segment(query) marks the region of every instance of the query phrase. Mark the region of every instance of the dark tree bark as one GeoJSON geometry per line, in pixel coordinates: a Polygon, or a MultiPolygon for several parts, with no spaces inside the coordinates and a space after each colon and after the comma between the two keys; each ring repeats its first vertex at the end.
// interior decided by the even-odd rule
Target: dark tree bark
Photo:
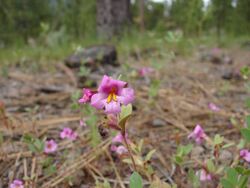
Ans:
{"type": "Polygon", "coordinates": [[[141,32],[144,32],[145,28],[145,25],[144,20],[145,22],[144,18],[144,14],[145,4],[145,0],[140,0],[139,2],[139,6],[140,20],[140,28],[141,32]]]}
{"type": "Polygon", "coordinates": [[[97,0],[97,32],[100,37],[109,38],[110,38],[117,34],[121,31],[125,24],[126,24],[130,23],[131,19],[130,12],[130,0],[97,0]]]}

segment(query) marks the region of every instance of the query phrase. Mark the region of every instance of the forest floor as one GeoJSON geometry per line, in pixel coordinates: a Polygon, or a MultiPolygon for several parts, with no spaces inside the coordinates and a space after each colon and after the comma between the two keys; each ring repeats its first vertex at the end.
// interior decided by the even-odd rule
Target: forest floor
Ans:
{"type": "MultiPolygon", "coordinates": [[[[131,169],[116,156],[110,153],[109,147],[110,139],[103,140],[93,147],[91,142],[90,132],[97,130],[89,126],[79,126],[79,119],[85,120],[89,118],[81,115],[78,109],[74,109],[78,94],[84,84],[78,82],[91,81],[93,89],[99,83],[104,73],[115,77],[120,74],[134,89],[136,93],[133,115],[127,124],[129,137],[134,143],[139,143],[140,139],[144,139],[143,154],[155,148],[156,150],[151,160],[151,165],[159,178],[168,182],[177,184],[181,188],[193,187],[188,180],[188,168],[199,170],[198,165],[185,164],[183,168],[179,168],[172,159],[178,145],[192,143],[187,137],[196,124],[201,124],[207,135],[212,138],[217,133],[225,137],[226,142],[240,143],[240,129],[243,125],[244,119],[249,112],[246,106],[245,102],[250,93],[250,87],[240,74],[240,68],[244,66],[250,66],[250,54],[248,49],[237,47],[214,49],[203,47],[198,47],[189,57],[182,57],[175,53],[169,54],[162,49],[164,55],[160,54],[157,50],[139,51],[126,57],[119,57],[120,67],[113,67],[109,65],[101,67],[82,78],[72,69],[68,67],[63,63],[57,62],[50,66],[50,71],[46,66],[34,72],[31,65],[22,66],[16,65],[10,66],[0,78],[0,99],[2,112],[0,118],[0,187],[6,188],[13,179],[23,179],[28,187],[71,187],[82,188],[95,187],[97,181],[102,182],[105,178],[114,187],[127,187],[131,169]],[[51,155],[55,170],[47,168],[44,162],[48,156],[41,152],[32,152],[23,140],[24,135],[30,135],[41,140],[52,137],[58,144],[58,151],[51,155]],[[64,127],[69,127],[77,131],[79,138],[73,142],[60,139],[59,134],[64,127]],[[155,71],[141,78],[137,73],[141,67],[152,67],[155,71]],[[209,103],[215,103],[220,109],[217,113],[208,108],[209,103]]],[[[199,145],[195,143],[189,158],[202,161],[213,152],[205,144],[199,145]]],[[[235,147],[231,147],[219,159],[222,164],[233,160],[237,151],[235,147]]],[[[213,180],[202,187],[217,187],[218,179],[213,180]]],[[[145,177],[145,186],[149,180],[145,177]]]]}

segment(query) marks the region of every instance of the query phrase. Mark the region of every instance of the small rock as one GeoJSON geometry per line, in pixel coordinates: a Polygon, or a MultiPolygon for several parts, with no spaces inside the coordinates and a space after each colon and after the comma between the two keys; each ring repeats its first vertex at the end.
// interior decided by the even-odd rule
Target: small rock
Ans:
{"type": "Polygon", "coordinates": [[[232,162],[233,158],[233,157],[232,153],[226,150],[223,150],[220,152],[219,159],[222,164],[228,165],[232,162]]]}
{"type": "Polygon", "coordinates": [[[196,146],[192,149],[191,156],[193,158],[200,158],[200,157],[204,152],[205,151],[203,147],[201,146],[196,146]]]}
{"type": "Polygon", "coordinates": [[[223,79],[227,80],[231,80],[233,77],[233,73],[230,71],[226,71],[228,72],[225,72],[222,76],[223,79]]]}
{"type": "Polygon", "coordinates": [[[164,120],[160,119],[154,119],[152,122],[152,126],[155,127],[161,127],[166,125],[166,122],[164,120]]]}

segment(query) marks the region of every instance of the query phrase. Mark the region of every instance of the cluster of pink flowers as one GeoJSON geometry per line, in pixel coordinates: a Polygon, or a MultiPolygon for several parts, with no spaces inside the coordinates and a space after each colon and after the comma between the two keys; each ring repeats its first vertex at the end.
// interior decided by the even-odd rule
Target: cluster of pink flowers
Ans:
{"type": "Polygon", "coordinates": [[[197,144],[201,144],[204,139],[205,139],[206,135],[204,132],[204,131],[200,125],[198,123],[192,133],[191,132],[188,136],[189,140],[190,138],[194,139],[197,144]]]}
{"type": "Polygon", "coordinates": [[[83,97],[78,101],[81,103],[85,103],[90,102],[91,106],[99,110],[104,109],[106,114],[117,114],[121,112],[121,105],[127,105],[131,103],[134,99],[134,90],[131,88],[127,87],[128,85],[125,81],[116,80],[106,75],[104,75],[96,93],[91,92],[89,89],[83,89],[83,97]]]}
{"type": "MultiPolygon", "coordinates": [[[[110,147],[111,151],[112,151],[119,155],[120,155],[124,154],[128,152],[127,148],[120,144],[123,144],[124,139],[122,134],[120,133],[118,133],[112,140],[111,149],[110,147]]],[[[129,141],[128,139],[128,135],[126,134],[125,138],[129,141]]]]}
{"type": "Polygon", "coordinates": [[[150,74],[154,71],[154,69],[150,67],[142,67],[142,68],[138,70],[138,74],[142,77],[144,77],[150,74]]]}
{"type": "Polygon", "coordinates": [[[250,154],[249,150],[245,149],[242,149],[240,152],[240,157],[244,159],[245,161],[249,163],[250,161],[250,154]]]}
{"type": "Polygon", "coordinates": [[[77,133],[70,128],[67,127],[63,129],[60,134],[60,138],[63,139],[67,138],[68,139],[73,141],[76,140],[77,136],[77,133]]]}
{"type": "Polygon", "coordinates": [[[220,110],[220,108],[216,105],[213,103],[209,103],[208,105],[209,109],[215,112],[221,111],[220,110]]]}
{"type": "Polygon", "coordinates": [[[10,188],[24,188],[23,182],[20,180],[15,180],[10,184],[10,188]]]}

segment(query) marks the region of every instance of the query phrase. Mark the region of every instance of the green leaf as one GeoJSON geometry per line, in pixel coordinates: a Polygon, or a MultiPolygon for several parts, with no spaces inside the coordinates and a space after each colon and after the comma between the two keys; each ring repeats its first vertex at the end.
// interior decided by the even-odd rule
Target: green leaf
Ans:
{"type": "Polygon", "coordinates": [[[142,177],[137,172],[133,172],[133,173],[130,177],[130,188],[143,188],[143,184],[142,177]]]}
{"type": "Polygon", "coordinates": [[[183,146],[183,153],[184,155],[188,155],[192,150],[193,146],[192,144],[187,144],[189,145],[183,146]]]}
{"type": "Polygon", "coordinates": [[[220,181],[223,186],[223,188],[235,188],[235,186],[228,180],[224,178],[220,180],[220,181]]]}
{"type": "Polygon", "coordinates": [[[246,107],[250,109],[250,98],[247,98],[245,102],[246,107]]]}
{"type": "Polygon", "coordinates": [[[232,184],[237,185],[238,181],[238,172],[233,168],[229,168],[227,171],[227,178],[232,184]]]}
{"type": "Polygon", "coordinates": [[[146,155],[145,160],[148,161],[150,160],[152,156],[156,151],[155,149],[153,150],[152,150],[146,155]]]}
{"type": "Polygon", "coordinates": [[[250,128],[250,116],[249,114],[246,118],[246,123],[249,130],[250,128]]]}
{"type": "Polygon", "coordinates": [[[243,139],[241,139],[239,144],[237,146],[238,149],[240,149],[244,148],[245,144],[245,140],[243,139]]]}
{"type": "Polygon", "coordinates": [[[235,169],[239,174],[244,174],[245,169],[241,166],[236,166],[235,169]]]}
{"type": "Polygon", "coordinates": [[[210,158],[207,162],[207,167],[210,173],[211,172],[215,172],[216,169],[214,164],[212,160],[210,158]]]}
{"type": "Polygon", "coordinates": [[[49,166],[43,170],[46,171],[44,173],[49,176],[55,173],[56,171],[57,170],[55,165],[50,165],[52,166],[49,166]]]}
{"type": "Polygon", "coordinates": [[[41,140],[37,139],[35,139],[34,146],[36,147],[37,151],[42,152],[44,148],[44,144],[41,140]]]}
{"type": "Polygon", "coordinates": [[[183,161],[183,157],[181,156],[175,156],[174,158],[174,162],[179,165],[181,165],[183,161]]]}
{"type": "Polygon", "coordinates": [[[239,188],[247,188],[248,178],[248,176],[241,176],[239,180],[239,184],[238,182],[239,185],[239,188]]]}
{"type": "Polygon", "coordinates": [[[223,145],[222,149],[225,149],[235,145],[235,143],[230,143],[223,145]]]}
{"type": "Polygon", "coordinates": [[[197,188],[200,187],[200,183],[199,178],[195,173],[193,169],[189,169],[188,174],[188,178],[193,185],[193,188],[197,188]]]}
{"type": "Polygon", "coordinates": [[[125,133],[125,125],[129,117],[131,116],[132,112],[132,106],[133,105],[129,104],[126,106],[122,106],[120,115],[119,120],[119,125],[124,133],[125,133]]]}
{"type": "Polygon", "coordinates": [[[28,143],[33,143],[34,139],[31,135],[27,134],[25,134],[24,136],[23,134],[22,140],[23,142],[28,143]]]}
{"type": "Polygon", "coordinates": [[[4,133],[0,132],[0,145],[3,144],[4,140],[3,134],[4,133]]]}
{"type": "Polygon", "coordinates": [[[132,113],[132,106],[133,105],[129,104],[126,106],[122,105],[121,110],[120,116],[119,117],[120,121],[125,118],[131,115],[132,113]]]}
{"type": "Polygon", "coordinates": [[[223,137],[218,134],[216,134],[214,138],[214,145],[218,145],[222,143],[224,139],[224,137],[223,137]]]}
{"type": "Polygon", "coordinates": [[[246,141],[250,142],[250,129],[246,128],[241,129],[240,131],[242,135],[245,139],[246,141]]]}
{"type": "Polygon", "coordinates": [[[37,151],[36,147],[32,144],[28,144],[28,146],[29,150],[35,153],[37,152],[37,151]]]}
{"type": "Polygon", "coordinates": [[[145,140],[141,139],[138,145],[138,150],[141,154],[142,151],[142,149],[144,142],[144,141],[145,140]]]}

